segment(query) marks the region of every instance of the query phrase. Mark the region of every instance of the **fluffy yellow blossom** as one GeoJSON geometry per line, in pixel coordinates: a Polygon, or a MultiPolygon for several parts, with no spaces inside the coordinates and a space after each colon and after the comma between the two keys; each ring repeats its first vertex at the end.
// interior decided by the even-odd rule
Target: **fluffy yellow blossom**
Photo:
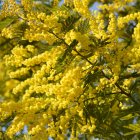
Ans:
{"type": "Polygon", "coordinates": [[[2,36],[6,36],[8,38],[13,38],[13,33],[14,31],[7,28],[4,28],[2,31],[2,36]]]}
{"type": "MultiPolygon", "coordinates": [[[[23,134],[25,138],[35,140],[46,140],[51,137],[57,140],[64,140],[69,134],[71,139],[78,139],[82,136],[89,137],[94,135],[106,139],[119,139],[125,134],[123,125],[128,123],[119,119],[129,114],[129,110],[134,115],[139,113],[139,100],[140,52],[140,13],[133,0],[116,0],[112,1],[106,0],[102,0],[98,1],[99,6],[97,11],[92,13],[90,9],[94,5],[96,1],[86,0],[65,0],[61,7],[58,0],[47,2],[43,1],[35,2],[31,0],[22,0],[21,3],[17,3],[13,0],[7,0],[4,4],[0,16],[0,63],[0,70],[3,72],[0,75],[0,88],[2,88],[0,98],[0,123],[6,130],[1,132],[11,139],[18,135],[22,137],[25,127],[27,127],[27,134],[23,134]],[[6,20],[12,16],[13,20],[6,20]]],[[[140,120],[138,114],[136,123],[140,120]]],[[[129,123],[134,121],[132,119],[129,123]]]]}
{"type": "Polygon", "coordinates": [[[84,1],[78,0],[74,0],[74,2],[75,10],[79,12],[81,14],[86,17],[89,17],[90,16],[90,12],[88,8],[88,6],[89,0],[82,0],[84,1]]]}

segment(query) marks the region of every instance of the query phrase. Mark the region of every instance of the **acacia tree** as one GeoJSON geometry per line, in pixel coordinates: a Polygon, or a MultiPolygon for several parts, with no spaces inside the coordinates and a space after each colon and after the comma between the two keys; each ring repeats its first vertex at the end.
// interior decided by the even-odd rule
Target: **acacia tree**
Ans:
{"type": "Polygon", "coordinates": [[[44,1],[22,0],[17,3],[15,0],[5,0],[0,14],[0,62],[1,70],[3,70],[1,81],[0,123],[1,129],[1,139],[25,139],[46,140],[50,137],[57,140],[63,140],[70,136],[71,140],[83,138],[87,139],[91,136],[111,140],[140,138],[140,84],[140,12],[139,13],[140,3],[138,0],[126,0],[122,1],[118,0],[67,0],[61,6],[58,0],[48,1],[44,1]],[[99,6],[97,11],[91,11],[90,8],[95,2],[99,2],[99,6]],[[26,126],[27,132],[24,131],[26,126]]]}

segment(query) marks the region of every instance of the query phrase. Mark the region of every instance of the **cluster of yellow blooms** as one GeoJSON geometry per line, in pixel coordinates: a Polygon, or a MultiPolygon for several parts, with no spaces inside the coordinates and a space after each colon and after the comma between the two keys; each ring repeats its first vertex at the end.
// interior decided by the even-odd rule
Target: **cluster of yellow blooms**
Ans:
{"type": "MultiPolygon", "coordinates": [[[[8,71],[10,79],[15,79],[15,84],[9,92],[18,98],[14,100],[3,101],[0,105],[0,121],[3,121],[9,117],[13,117],[10,125],[6,131],[7,135],[11,138],[18,132],[22,130],[24,126],[28,126],[28,133],[31,137],[31,139],[40,140],[46,140],[50,137],[54,137],[58,140],[63,140],[69,129],[72,139],[78,138],[79,134],[94,134],[94,130],[96,129],[97,120],[96,115],[92,114],[95,105],[101,105],[105,103],[109,104],[115,97],[114,93],[118,94],[123,91],[125,91],[119,95],[125,98],[126,94],[123,93],[130,92],[129,88],[136,78],[123,79],[119,84],[121,77],[129,75],[134,69],[138,71],[140,67],[140,49],[139,45],[140,41],[140,12],[132,13],[123,17],[117,17],[114,13],[119,11],[118,9],[130,7],[127,4],[133,1],[131,0],[126,0],[122,1],[118,0],[114,0],[113,4],[100,6],[102,12],[93,13],[89,10],[88,5],[91,0],[72,0],[73,7],[68,9],[55,8],[48,14],[41,11],[37,10],[32,0],[22,0],[20,4],[12,3],[15,1],[9,0],[6,4],[12,5],[13,9],[9,9],[5,6],[2,11],[1,16],[6,8],[9,13],[5,13],[4,17],[8,17],[10,12],[19,18],[19,19],[25,26],[22,36],[12,50],[10,54],[5,55],[3,59],[10,70],[8,71]],[[131,20],[138,22],[132,35],[130,33],[130,40],[135,43],[128,44],[124,41],[123,34],[125,32],[121,32],[131,20]],[[79,15],[81,19],[76,21],[73,25],[72,29],[63,30],[64,23],[70,16],[74,17],[74,13],[79,15]],[[77,26],[86,19],[88,22],[89,29],[83,33],[79,31],[77,26]],[[110,99],[102,99],[105,97],[99,97],[103,92],[106,94],[113,93],[110,99]],[[127,65],[132,65],[131,70],[125,69],[124,72],[122,67],[127,65]],[[46,47],[39,45],[35,42],[39,42],[46,47]],[[104,16],[104,12],[108,11],[108,15],[104,16]],[[25,12],[23,17],[20,17],[22,12],[25,12]],[[108,20],[108,24],[106,26],[106,20],[108,20]]],[[[16,33],[12,24],[8,27],[3,28],[1,35],[9,39],[15,39],[16,33]]],[[[116,102],[110,111],[115,114],[118,107],[116,102]]],[[[53,7],[58,6],[58,1],[54,0],[53,7]]],[[[67,0],[65,3],[69,5],[67,0]]]]}
{"type": "Polygon", "coordinates": [[[1,11],[1,15],[0,19],[2,19],[6,17],[11,16],[13,17],[17,15],[17,14],[20,10],[20,9],[19,5],[17,5],[15,0],[6,0],[3,5],[2,8],[4,9],[1,11]]]}
{"type": "Polygon", "coordinates": [[[66,43],[70,45],[75,38],[79,43],[79,47],[81,48],[83,48],[87,49],[89,44],[90,44],[90,42],[89,38],[87,34],[83,34],[79,32],[76,32],[72,30],[69,32],[67,32],[66,36],[65,34],[65,39],[66,43]]]}
{"type": "Polygon", "coordinates": [[[83,1],[79,0],[73,0],[74,6],[76,11],[83,15],[83,16],[88,18],[89,16],[90,18],[90,12],[88,8],[88,3],[89,5],[90,0],[81,0],[83,1]]]}
{"type": "Polygon", "coordinates": [[[30,37],[30,42],[34,40],[39,41],[39,40],[43,40],[47,41],[50,45],[54,43],[57,39],[55,36],[50,33],[49,32],[53,30],[54,33],[59,33],[61,29],[61,25],[62,24],[58,23],[58,18],[54,15],[47,15],[44,13],[36,13],[32,12],[28,14],[27,15],[27,19],[25,20],[28,20],[28,25],[31,27],[25,31],[24,39],[29,39],[30,37]]]}

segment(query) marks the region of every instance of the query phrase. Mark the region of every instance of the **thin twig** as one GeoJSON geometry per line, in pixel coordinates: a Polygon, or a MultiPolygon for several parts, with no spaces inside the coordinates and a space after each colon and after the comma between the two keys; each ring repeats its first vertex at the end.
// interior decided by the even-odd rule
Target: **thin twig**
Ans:
{"type": "MultiPolygon", "coordinates": [[[[72,49],[80,56],[88,62],[89,64],[94,65],[94,63],[93,63],[84,56],[74,48],[72,49]]],[[[67,46],[69,47],[71,46],[67,44],[64,39],[63,39],[59,37],[54,33],[50,31],[48,32],[51,33],[60,40],[67,46]]]]}
{"type": "MultiPolygon", "coordinates": [[[[133,97],[132,98],[131,94],[124,91],[116,81],[115,86],[119,88],[117,89],[120,89],[121,93],[125,95],[130,98],[133,102],[137,103],[137,101],[135,101],[133,97]]],[[[110,78],[108,76],[107,77],[103,71],[102,72],[104,76],[105,77],[110,80],[110,78]]]]}

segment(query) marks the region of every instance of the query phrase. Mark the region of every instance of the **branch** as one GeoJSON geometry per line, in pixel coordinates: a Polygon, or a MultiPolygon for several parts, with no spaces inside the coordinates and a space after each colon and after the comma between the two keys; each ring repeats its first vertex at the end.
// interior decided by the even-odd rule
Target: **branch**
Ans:
{"type": "MultiPolygon", "coordinates": [[[[94,65],[94,63],[93,63],[84,56],[74,48],[72,49],[80,56],[88,62],[89,64],[94,65]]],[[[67,46],[70,47],[71,45],[72,44],[68,45],[65,41],[65,40],[59,37],[54,33],[51,31],[48,32],[51,33],[60,40],[67,46]]]]}
{"type": "MultiPolygon", "coordinates": [[[[135,103],[139,103],[136,101],[135,100],[131,95],[131,94],[124,91],[116,81],[115,86],[119,88],[117,89],[120,89],[121,93],[125,95],[129,98],[135,103]]],[[[102,72],[105,78],[106,77],[109,81],[110,79],[108,76],[107,77],[103,71],[102,72]]]]}
{"type": "MultiPolygon", "coordinates": [[[[130,93],[125,92],[120,86],[118,83],[115,83],[116,86],[120,89],[121,93],[125,95],[130,98],[133,102],[137,103],[138,102],[134,100],[130,93]]],[[[74,48],[73,49],[74,51],[85,60],[90,64],[93,66],[94,66],[94,63],[93,63],[84,56],[74,48]]],[[[59,37],[54,33],[52,31],[48,31],[51,33],[60,40],[67,46],[70,47],[71,45],[72,44],[68,45],[65,41],[65,40],[59,37]]],[[[106,76],[104,72],[102,70],[102,72],[104,76],[105,77],[110,80],[110,78],[106,76]]]]}
{"type": "Polygon", "coordinates": [[[140,73],[132,73],[132,74],[124,76],[121,76],[119,79],[121,80],[129,78],[135,78],[140,77],[140,73]]]}
{"type": "Polygon", "coordinates": [[[84,56],[79,52],[75,49],[73,49],[76,53],[84,59],[90,64],[94,66],[94,63],[93,63],[84,56]]]}

